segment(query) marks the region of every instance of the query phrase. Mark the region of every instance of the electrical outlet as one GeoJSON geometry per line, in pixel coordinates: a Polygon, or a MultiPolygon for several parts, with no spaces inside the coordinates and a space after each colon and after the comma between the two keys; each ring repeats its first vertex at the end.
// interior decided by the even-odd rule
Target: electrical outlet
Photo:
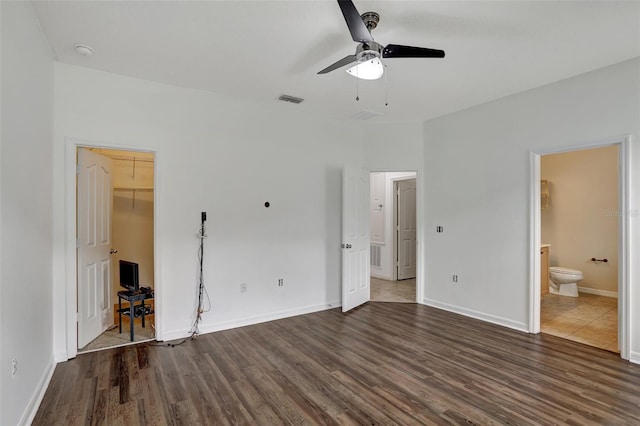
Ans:
{"type": "Polygon", "coordinates": [[[459,278],[458,275],[453,275],[452,277],[452,281],[455,283],[457,283],[459,278]]]}
{"type": "Polygon", "coordinates": [[[240,285],[240,289],[241,293],[246,293],[247,291],[247,284],[245,283],[241,283],[240,285]]]}
{"type": "Polygon", "coordinates": [[[278,279],[278,286],[280,286],[280,287],[284,285],[283,280],[283,278],[279,278],[281,279],[278,279]]]}
{"type": "Polygon", "coordinates": [[[12,378],[17,374],[18,368],[18,363],[16,358],[13,358],[12,361],[12,378]]]}

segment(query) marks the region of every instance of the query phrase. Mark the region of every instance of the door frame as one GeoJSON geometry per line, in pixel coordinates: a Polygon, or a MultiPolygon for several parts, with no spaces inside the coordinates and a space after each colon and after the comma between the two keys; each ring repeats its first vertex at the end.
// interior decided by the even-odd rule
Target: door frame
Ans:
{"type": "MultiPolygon", "coordinates": [[[[416,252],[416,303],[424,304],[426,288],[424,267],[425,263],[424,254],[424,213],[424,207],[423,184],[420,178],[421,173],[418,169],[412,168],[407,169],[399,168],[377,168],[368,170],[371,173],[391,173],[410,172],[416,175],[412,177],[401,177],[391,179],[393,189],[396,180],[416,179],[416,239],[417,243],[416,252]]],[[[393,248],[393,255],[397,260],[396,245],[397,233],[393,232],[394,237],[393,248]]],[[[394,266],[392,278],[397,281],[397,268],[394,266]]],[[[392,223],[395,223],[396,209],[394,209],[392,223]]]]}
{"type": "Polygon", "coordinates": [[[65,138],[65,145],[65,281],[65,317],[66,353],[67,359],[74,358],[78,354],[77,305],[77,287],[76,228],[77,224],[76,193],[77,148],[97,148],[132,151],[137,152],[149,152],[154,154],[154,288],[155,292],[154,299],[156,313],[154,317],[156,336],[162,336],[162,308],[163,304],[160,274],[159,244],[161,236],[158,228],[159,214],[158,203],[159,197],[159,156],[157,150],[104,142],[98,142],[69,138],[65,138]]]}
{"type": "Polygon", "coordinates": [[[631,141],[630,135],[624,135],[612,139],[589,142],[583,144],[554,148],[535,150],[530,151],[530,264],[529,332],[535,334],[540,333],[540,305],[541,301],[540,288],[541,284],[539,247],[541,243],[541,218],[540,181],[541,177],[540,158],[544,155],[599,148],[618,145],[618,208],[621,213],[618,232],[618,244],[619,248],[618,261],[618,341],[621,358],[629,360],[630,356],[630,290],[629,279],[630,261],[629,256],[628,209],[630,170],[630,160],[629,149],[631,141]]]}
{"type": "MultiPolygon", "coordinates": [[[[392,276],[394,281],[398,281],[398,218],[398,182],[413,179],[416,181],[416,240],[418,236],[417,221],[418,218],[417,213],[417,198],[418,194],[417,179],[417,174],[416,176],[410,177],[395,178],[391,179],[392,185],[392,189],[394,193],[392,198],[393,200],[393,213],[392,223],[394,227],[393,234],[393,253],[392,255],[395,263],[392,269],[392,276]]],[[[416,252],[416,286],[417,284],[417,266],[419,259],[417,251],[416,252]]]]}

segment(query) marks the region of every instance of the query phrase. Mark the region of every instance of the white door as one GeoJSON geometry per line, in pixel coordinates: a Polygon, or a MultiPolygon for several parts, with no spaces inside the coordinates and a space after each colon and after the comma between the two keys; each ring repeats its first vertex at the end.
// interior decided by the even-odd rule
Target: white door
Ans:
{"type": "Polygon", "coordinates": [[[111,299],[112,273],[111,256],[112,182],[111,159],[85,149],[78,148],[77,200],[77,234],[78,238],[77,261],[78,311],[78,348],[84,347],[108,328],[114,322],[113,303],[111,299]]]}
{"type": "Polygon", "coordinates": [[[368,171],[350,168],[345,168],[343,176],[343,229],[342,252],[342,311],[346,312],[370,300],[370,232],[369,189],[370,175],[368,171]]]}
{"type": "Polygon", "coordinates": [[[416,277],[416,179],[397,181],[397,278],[399,280],[408,279],[416,277]]]}

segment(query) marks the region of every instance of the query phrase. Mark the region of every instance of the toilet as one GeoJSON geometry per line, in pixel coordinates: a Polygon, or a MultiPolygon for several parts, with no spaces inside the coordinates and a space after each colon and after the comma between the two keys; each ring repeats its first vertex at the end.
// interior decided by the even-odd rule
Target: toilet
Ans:
{"type": "Polygon", "coordinates": [[[549,291],[550,293],[564,296],[577,297],[579,296],[577,282],[583,279],[582,271],[574,269],[556,266],[549,268],[550,279],[549,286],[549,291]]]}

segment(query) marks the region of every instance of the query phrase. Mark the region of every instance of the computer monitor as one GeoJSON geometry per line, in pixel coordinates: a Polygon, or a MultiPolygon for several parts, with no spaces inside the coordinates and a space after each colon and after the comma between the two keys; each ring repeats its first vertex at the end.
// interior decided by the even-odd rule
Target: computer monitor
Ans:
{"type": "Polygon", "coordinates": [[[120,285],[130,291],[139,291],[139,273],[138,264],[136,263],[123,260],[119,260],[119,265],[120,285]]]}

